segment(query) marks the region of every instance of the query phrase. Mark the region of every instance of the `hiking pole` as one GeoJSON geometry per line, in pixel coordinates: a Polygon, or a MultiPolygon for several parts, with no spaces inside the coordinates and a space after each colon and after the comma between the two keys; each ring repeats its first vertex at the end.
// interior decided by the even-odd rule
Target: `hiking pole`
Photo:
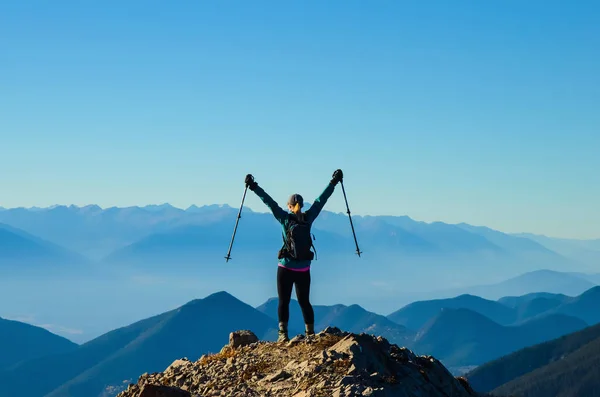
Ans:
{"type": "Polygon", "coordinates": [[[241,217],[241,214],[244,202],[248,188],[248,185],[246,185],[243,196],[241,205],[237,216],[235,225],[233,233],[229,247],[227,254],[225,258],[227,263],[230,258],[232,257],[230,255],[235,236],[238,224],[241,217]]]}
{"type": "Polygon", "coordinates": [[[349,218],[354,239],[356,246],[356,253],[360,258],[361,252],[359,249],[353,224],[351,217],[351,213],[348,204],[344,187],[343,182],[344,181],[340,181],[341,186],[346,205],[347,211],[349,218]]]}

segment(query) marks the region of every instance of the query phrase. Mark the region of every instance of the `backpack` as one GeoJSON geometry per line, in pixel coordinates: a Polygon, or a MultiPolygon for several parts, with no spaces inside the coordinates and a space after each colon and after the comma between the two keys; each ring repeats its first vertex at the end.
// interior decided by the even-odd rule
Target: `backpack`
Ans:
{"type": "Polygon", "coordinates": [[[314,260],[316,253],[316,249],[313,244],[313,239],[314,237],[311,232],[311,224],[305,221],[302,213],[300,219],[291,213],[288,219],[286,232],[283,238],[284,244],[282,248],[279,252],[278,259],[287,258],[295,260],[314,260]]]}

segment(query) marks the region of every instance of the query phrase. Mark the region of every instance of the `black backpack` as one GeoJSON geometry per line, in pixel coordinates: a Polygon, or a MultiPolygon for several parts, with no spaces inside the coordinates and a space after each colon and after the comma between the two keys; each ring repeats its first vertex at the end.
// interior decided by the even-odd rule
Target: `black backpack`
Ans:
{"type": "Polygon", "coordinates": [[[283,237],[284,244],[282,248],[279,252],[278,259],[287,258],[295,260],[313,260],[316,255],[316,249],[313,244],[313,239],[314,237],[311,233],[311,223],[304,221],[304,214],[300,214],[300,220],[295,214],[290,214],[288,218],[286,234],[283,237]]]}

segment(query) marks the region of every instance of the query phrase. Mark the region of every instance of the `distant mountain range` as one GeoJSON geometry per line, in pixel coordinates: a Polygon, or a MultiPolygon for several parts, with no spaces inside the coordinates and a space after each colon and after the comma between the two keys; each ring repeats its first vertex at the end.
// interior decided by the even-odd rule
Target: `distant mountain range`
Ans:
{"type": "MultiPolygon", "coordinates": [[[[387,280],[411,279],[410,285],[427,285],[428,290],[458,288],[479,283],[491,284],[523,272],[539,270],[590,272],[590,266],[563,251],[555,251],[543,240],[503,233],[487,228],[464,224],[428,223],[417,221],[405,216],[353,216],[357,239],[364,254],[359,260],[354,253],[355,248],[347,215],[324,210],[314,225],[315,243],[324,277],[337,277],[350,262],[356,263],[352,273],[345,274],[347,284],[374,278],[374,274],[388,274],[387,280]],[[438,277],[429,277],[433,271],[438,277]]],[[[106,268],[113,267],[121,270],[163,272],[171,274],[189,267],[222,265],[231,237],[238,209],[224,205],[192,206],[184,210],[163,204],[142,207],[112,208],[103,209],[98,206],[55,206],[48,208],[25,208],[7,209],[0,212],[0,222],[92,260],[106,268]]],[[[233,264],[273,262],[281,245],[281,230],[271,213],[258,213],[244,207],[232,252],[233,264]]],[[[400,289],[391,285],[387,287],[392,297],[407,292],[406,287],[400,289]]],[[[589,242],[587,249],[594,249],[594,242],[589,242]]],[[[0,244],[9,238],[0,235],[0,244]]],[[[568,242],[577,248],[581,242],[568,242]]],[[[204,275],[210,278],[210,270],[204,275]]]]}
{"type": "MultiPolygon", "coordinates": [[[[0,370],[0,397],[18,395],[26,397],[49,396],[81,397],[101,394],[109,386],[117,386],[130,381],[144,372],[160,371],[177,358],[186,357],[194,360],[209,352],[215,352],[226,343],[225,335],[234,330],[249,329],[265,340],[275,340],[277,325],[277,299],[270,299],[255,308],[224,292],[219,292],[202,299],[194,300],[180,307],[114,330],[79,346],[68,344],[65,349],[57,354],[52,352],[13,364],[0,370]]],[[[586,328],[589,324],[582,318],[598,322],[597,308],[600,303],[600,287],[596,287],[579,296],[573,297],[551,294],[539,294],[517,297],[507,297],[495,302],[472,296],[461,296],[451,299],[413,303],[386,317],[366,310],[358,305],[315,305],[316,329],[320,330],[330,325],[384,336],[393,343],[408,347],[420,354],[437,356],[448,367],[461,367],[480,364],[511,353],[523,347],[549,340],[586,328]],[[537,299],[548,299],[559,303],[544,310],[544,305],[536,306],[539,310],[525,310],[537,299]],[[411,324],[415,329],[394,322],[392,318],[411,324]],[[494,322],[492,317],[504,324],[494,322]]],[[[291,303],[290,328],[293,334],[303,332],[304,323],[296,300],[291,303]]],[[[16,334],[11,337],[13,344],[19,338],[22,347],[24,341],[38,343],[35,335],[16,334]]]]}
{"type": "Polygon", "coordinates": [[[588,240],[565,239],[559,238],[551,238],[546,236],[527,233],[512,234],[518,237],[523,237],[536,242],[562,255],[573,259],[581,263],[588,265],[593,268],[597,268],[600,261],[600,239],[588,240]]]}
{"type": "Polygon", "coordinates": [[[37,237],[17,228],[4,224],[0,223],[0,273],[5,277],[12,272],[33,270],[37,272],[48,270],[54,270],[67,267],[75,270],[74,265],[85,265],[89,260],[80,255],[50,242],[37,237]]]}
{"type": "Polygon", "coordinates": [[[476,285],[460,288],[444,289],[430,293],[427,295],[450,296],[463,295],[465,294],[478,296],[494,300],[507,296],[519,296],[531,293],[544,292],[558,294],[563,294],[571,296],[578,295],[595,286],[600,284],[600,274],[593,273],[591,274],[583,273],[561,272],[543,269],[529,272],[526,272],[497,283],[481,285],[476,285]]]}

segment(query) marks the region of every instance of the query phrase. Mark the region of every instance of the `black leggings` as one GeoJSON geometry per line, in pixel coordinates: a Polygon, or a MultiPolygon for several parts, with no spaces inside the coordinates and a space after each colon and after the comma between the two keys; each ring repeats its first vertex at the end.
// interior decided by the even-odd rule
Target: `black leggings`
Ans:
{"type": "Polygon", "coordinates": [[[293,271],[279,266],[277,274],[277,288],[279,301],[278,308],[278,312],[279,322],[283,322],[287,323],[289,320],[289,306],[291,298],[292,288],[295,284],[296,296],[299,304],[301,308],[305,324],[314,324],[314,312],[309,299],[310,285],[311,280],[310,271],[293,271]]]}

